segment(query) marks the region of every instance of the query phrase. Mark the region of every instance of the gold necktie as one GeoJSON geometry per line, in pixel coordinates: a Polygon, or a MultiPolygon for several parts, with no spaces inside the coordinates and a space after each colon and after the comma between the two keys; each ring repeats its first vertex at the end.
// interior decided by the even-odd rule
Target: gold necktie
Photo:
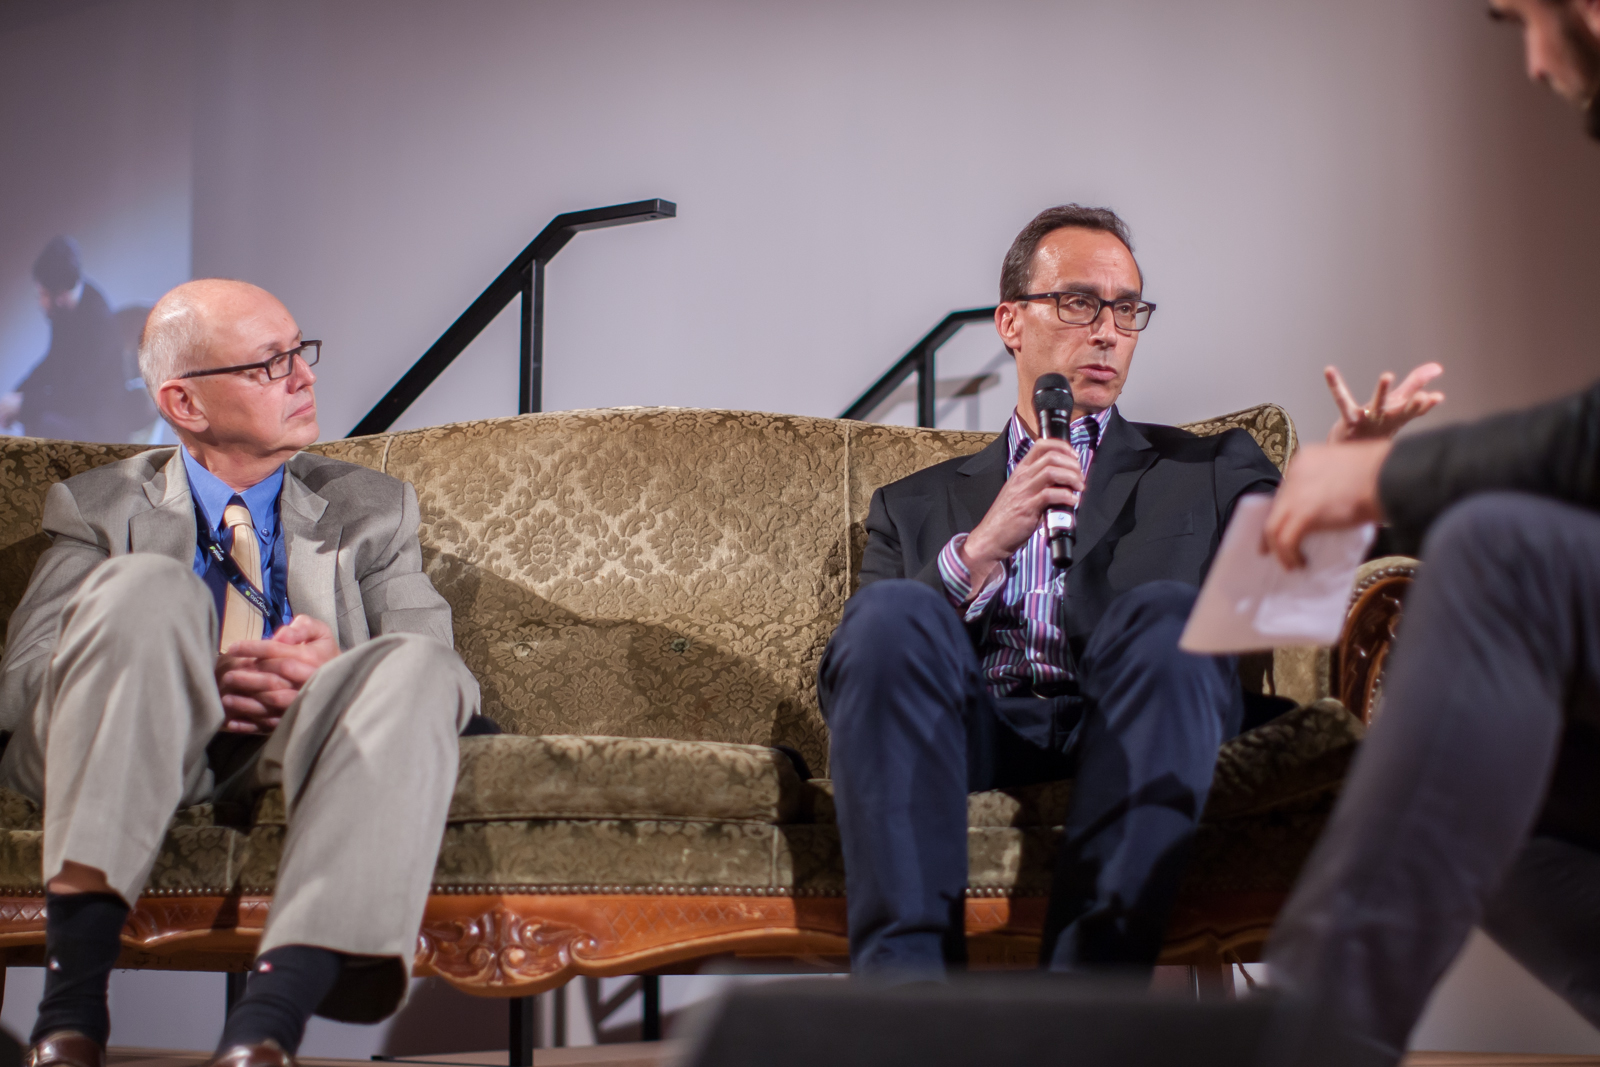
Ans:
{"type": "MultiPolygon", "coordinates": [[[[231,556],[244,576],[259,590],[262,582],[259,545],[248,508],[241,504],[230,504],[224,510],[224,525],[233,532],[231,556]]],[[[224,651],[239,640],[260,640],[264,632],[264,619],[262,613],[230,583],[227,587],[221,631],[220,650],[224,651]]]]}

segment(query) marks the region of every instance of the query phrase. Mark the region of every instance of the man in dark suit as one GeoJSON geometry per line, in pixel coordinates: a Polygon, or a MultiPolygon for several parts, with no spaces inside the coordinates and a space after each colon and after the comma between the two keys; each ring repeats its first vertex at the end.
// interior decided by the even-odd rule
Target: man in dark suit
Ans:
{"type": "Polygon", "coordinates": [[[1115,409],[1139,335],[1151,315],[1124,223],[1110,211],[1069,205],[1043,212],[1019,234],[1004,263],[996,328],[1017,362],[1020,401],[1004,433],[978,454],[940,464],[878,490],[872,501],[859,592],[851,598],[823,659],[820,676],[846,866],[852,959],[855,972],[897,979],[935,978],[964,957],[964,892],[967,881],[967,793],[1072,776],[1076,788],[1062,843],[1042,961],[1055,970],[1153,965],[1221,743],[1239,730],[1244,709],[1234,660],[1180,653],[1176,642],[1231,511],[1242,494],[1273,490],[1279,473],[1243,429],[1203,438],[1173,427],[1129,422],[1115,409]],[[1067,376],[1075,399],[1070,441],[1039,439],[1031,397],[1035,380],[1048,371],[1067,376]],[[1054,567],[1040,516],[1051,504],[1079,508],[1075,561],[1065,574],[1054,567]]]}
{"type": "MultiPolygon", "coordinates": [[[[1308,1044],[1305,1063],[1396,1064],[1433,988],[1476,924],[1590,1021],[1600,1027],[1600,513],[1600,385],[1532,410],[1389,443],[1384,441],[1305,448],[1292,463],[1267,523],[1267,545],[1294,566],[1306,532],[1387,520],[1402,551],[1420,552],[1423,561],[1386,676],[1381,707],[1325,832],[1277,923],[1267,954],[1270,985],[1303,997],[1334,1035],[1308,1044]]],[[[1600,0],[1491,0],[1491,13],[1524,31],[1529,75],[1588,111],[1590,133],[1600,138],[1600,0]]]]}

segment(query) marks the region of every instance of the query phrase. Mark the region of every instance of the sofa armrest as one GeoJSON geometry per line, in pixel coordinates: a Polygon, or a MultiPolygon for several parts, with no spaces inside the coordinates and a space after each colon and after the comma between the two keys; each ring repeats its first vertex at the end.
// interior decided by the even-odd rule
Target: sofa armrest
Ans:
{"type": "Polygon", "coordinates": [[[1364,723],[1371,722],[1381,692],[1386,661],[1396,632],[1405,599],[1420,564],[1418,560],[1403,556],[1387,556],[1365,563],[1358,572],[1344,626],[1332,657],[1330,679],[1335,695],[1347,709],[1364,723]]]}

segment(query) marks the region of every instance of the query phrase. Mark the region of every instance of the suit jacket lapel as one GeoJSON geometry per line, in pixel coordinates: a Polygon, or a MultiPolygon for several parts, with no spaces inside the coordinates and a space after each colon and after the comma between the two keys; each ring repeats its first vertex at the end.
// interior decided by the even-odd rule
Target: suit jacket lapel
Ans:
{"type": "Polygon", "coordinates": [[[328,501],[307,487],[296,474],[293,459],[286,465],[279,512],[287,555],[287,594],[294,613],[311,615],[338,631],[336,592],[337,554],[342,527],[327,516],[328,501]]]}
{"type": "Polygon", "coordinates": [[[1074,554],[1075,561],[1084,559],[1104,536],[1123,508],[1135,484],[1158,457],[1155,449],[1135,427],[1113,411],[1091,462],[1088,486],[1078,513],[1078,530],[1074,554]]]}
{"type": "Polygon", "coordinates": [[[1003,431],[1000,436],[971,457],[957,469],[960,475],[951,486],[951,500],[952,518],[958,531],[971,531],[984,516],[998,495],[1005,481],[1007,457],[1007,434],[1003,431]]]}
{"type": "Polygon", "coordinates": [[[143,489],[153,508],[135,515],[129,521],[129,551],[163,555],[189,565],[193,564],[197,541],[193,502],[181,453],[175,449],[170,459],[156,475],[144,483],[143,489]]]}

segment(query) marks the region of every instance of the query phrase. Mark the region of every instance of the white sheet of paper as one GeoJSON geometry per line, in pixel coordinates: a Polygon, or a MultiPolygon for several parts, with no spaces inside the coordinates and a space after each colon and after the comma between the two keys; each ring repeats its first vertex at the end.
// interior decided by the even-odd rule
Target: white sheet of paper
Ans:
{"type": "Polygon", "coordinates": [[[1239,500],[1178,646],[1185,651],[1210,654],[1237,653],[1300,645],[1330,645],[1336,641],[1343,625],[1355,576],[1376,531],[1371,523],[1352,530],[1316,532],[1302,541],[1307,567],[1289,571],[1274,556],[1261,551],[1262,532],[1273,498],[1267,495],[1250,495],[1239,500]]]}

